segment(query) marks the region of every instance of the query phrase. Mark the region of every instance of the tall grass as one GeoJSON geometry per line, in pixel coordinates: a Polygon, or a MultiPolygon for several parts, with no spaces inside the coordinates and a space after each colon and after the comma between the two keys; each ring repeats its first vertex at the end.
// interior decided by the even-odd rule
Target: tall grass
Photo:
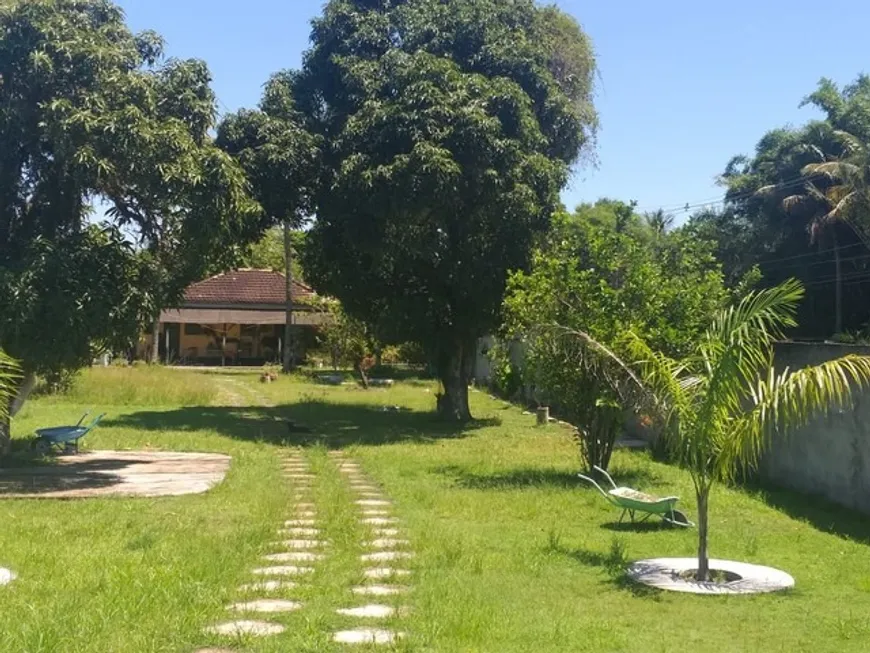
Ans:
{"type": "Polygon", "coordinates": [[[134,367],[96,367],[85,370],[76,379],[72,387],[65,395],[65,400],[77,403],[107,405],[209,405],[215,401],[219,387],[214,377],[191,371],[176,370],[155,366],[138,366],[134,367]]]}

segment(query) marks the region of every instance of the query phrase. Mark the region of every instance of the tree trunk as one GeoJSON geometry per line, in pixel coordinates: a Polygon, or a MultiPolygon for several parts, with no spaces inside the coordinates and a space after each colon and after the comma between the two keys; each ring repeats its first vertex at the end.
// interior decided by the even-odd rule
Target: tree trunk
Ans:
{"type": "Polygon", "coordinates": [[[836,235],[832,229],[832,234],[835,268],[835,321],[834,334],[841,334],[843,329],[843,306],[842,297],[843,291],[841,258],[836,235]]]}
{"type": "Polygon", "coordinates": [[[283,225],[285,264],[285,327],[282,357],[283,367],[283,373],[289,373],[294,368],[293,355],[293,344],[292,321],[293,316],[292,289],[292,267],[293,253],[290,224],[287,220],[283,225]]]}
{"type": "Polygon", "coordinates": [[[154,317],[152,324],[152,344],[149,362],[154,365],[159,364],[160,360],[159,351],[159,339],[160,327],[159,314],[154,317]]]}
{"type": "Polygon", "coordinates": [[[470,375],[470,364],[475,348],[467,344],[457,343],[453,350],[445,353],[439,359],[439,375],[444,391],[438,398],[437,411],[442,417],[452,420],[462,422],[468,421],[472,418],[469,407],[468,394],[468,386],[470,375]]]}
{"type": "Polygon", "coordinates": [[[35,387],[37,378],[33,372],[26,372],[19,386],[16,394],[11,400],[8,409],[8,416],[0,420],[0,455],[4,456],[9,453],[11,446],[11,418],[15,416],[20,410],[35,387]]]}
{"type": "Polygon", "coordinates": [[[708,508],[709,488],[705,488],[697,491],[698,529],[698,536],[699,540],[698,549],[698,569],[696,579],[699,581],[709,581],[709,561],[707,548],[708,532],[708,508]]]}
{"type": "Polygon", "coordinates": [[[364,369],[361,361],[357,361],[354,365],[355,370],[359,375],[364,389],[369,389],[369,381],[364,369]]]}

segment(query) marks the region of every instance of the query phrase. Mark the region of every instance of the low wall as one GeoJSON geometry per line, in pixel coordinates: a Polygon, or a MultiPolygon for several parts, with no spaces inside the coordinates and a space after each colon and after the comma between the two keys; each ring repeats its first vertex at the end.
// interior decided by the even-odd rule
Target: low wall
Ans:
{"type": "MultiPolygon", "coordinates": [[[[834,412],[827,416],[818,418],[806,427],[786,437],[776,437],[764,455],[760,468],[761,476],[777,485],[804,492],[823,496],[839,504],[870,514],[870,393],[863,393],[855,398],[854,409],[834,412]]],[[[833,344],[795,343],[777,343],[775,351],[775,363],[778,371],[787,366],[793,370],[835,359],[848,354],[870,355],[870,347],[833,344]]]]}

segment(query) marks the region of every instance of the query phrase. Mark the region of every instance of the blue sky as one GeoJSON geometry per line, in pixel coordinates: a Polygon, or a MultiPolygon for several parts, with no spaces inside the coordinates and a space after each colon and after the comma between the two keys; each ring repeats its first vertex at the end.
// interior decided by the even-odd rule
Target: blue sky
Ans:
{"type": "MultiPolygon", "coordinates": [[[[579,170],[562,197],[569,207],[604,196],[638,201],[640,209],[670,208],[721,198],[722,191],[714,181],[732,155],[751,152],[759,137],[768,129],[790,123],[799,124],[814,117],[813,110],[797,106],[824,75],[843,85],[870,67],[867,27],[870,22],[870,4],[865,0],[843,0],[825,5],[813,0],[657,0],[616,0],[612,1],[558,0],[556,4],[579,20],[593,40],[601,73],[596,102],[601,119],[596,166],[579,170]]],[[[321,12],[321,0],[120,0],[133,30],[153,29],[165,36],[170,57],[200,57],[209,63],[222,111],[256,105],[263,82],[276,69],[298,67],[308,40],[310,19],[321,12]]]]}

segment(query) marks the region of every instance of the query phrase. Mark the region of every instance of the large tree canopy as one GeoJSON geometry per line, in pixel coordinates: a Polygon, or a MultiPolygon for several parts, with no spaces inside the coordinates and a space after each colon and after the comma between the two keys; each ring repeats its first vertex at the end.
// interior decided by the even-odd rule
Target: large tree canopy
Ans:
{"type": "Polygon", "coordinates": [[[264,210],[262,227],[268,227],[280,222],[283,227],[283,255],[286,290],[286,311],[283,359],[284,372],[290,371],[293,364],[293,305],[292,292],[295,260],[293,230],[301,228],[311,215],[313,192],[317,185],[320,153],[319,138],[303,127],[303,118],[296,109],[293,97],[294,72],[283,72],[273,75],[266,85],[259,111],[244,110],[226,117],[219,127],[217,144],[238,159],[247,175],[254,193],[264,210]]]}
{"type": "Polygon", "coordinates": [[[0,5],[0,205],[0,347],[22,362],[26,380],[36,373],[71,369],[89,362],[97,346],[128,344],[151,314],[239,240],[253,235],[245,219],[255,214],[256,206],[246,195],[244,175],[231,158],[214,146],[208,134],[216,112],[207,69],[200,61],[162,61],[162,42],[154,33],[131,34],[120,9],[106,0],[30,0],[0,5]],[[103,225],[90,224],[94,205],[105,209],[103,225]],[[135,251],[135,244],[144,245],[144,253],[135,251]]]}
{"type": "Polygon", "coordinates": [[[339,298],[349,313],[371,325],[385,340],[421,342],[430,352],[446,390],[438,406],[444,414],[466,420],[468,369],[478,337],[496,328],[508,272],[526,266],[534,236],[546,230],[571,166],[590,143],[597,121],[591,102],[594,62],[588,40],[574,20],[554,8],[540,8],[531,0],[382,1],[332,0],[314,25],[311,47],[295,85],[298,108],[305,113],[310,129],[324,136],[324,173],[305,267],[318,290],[339,298]]]}

